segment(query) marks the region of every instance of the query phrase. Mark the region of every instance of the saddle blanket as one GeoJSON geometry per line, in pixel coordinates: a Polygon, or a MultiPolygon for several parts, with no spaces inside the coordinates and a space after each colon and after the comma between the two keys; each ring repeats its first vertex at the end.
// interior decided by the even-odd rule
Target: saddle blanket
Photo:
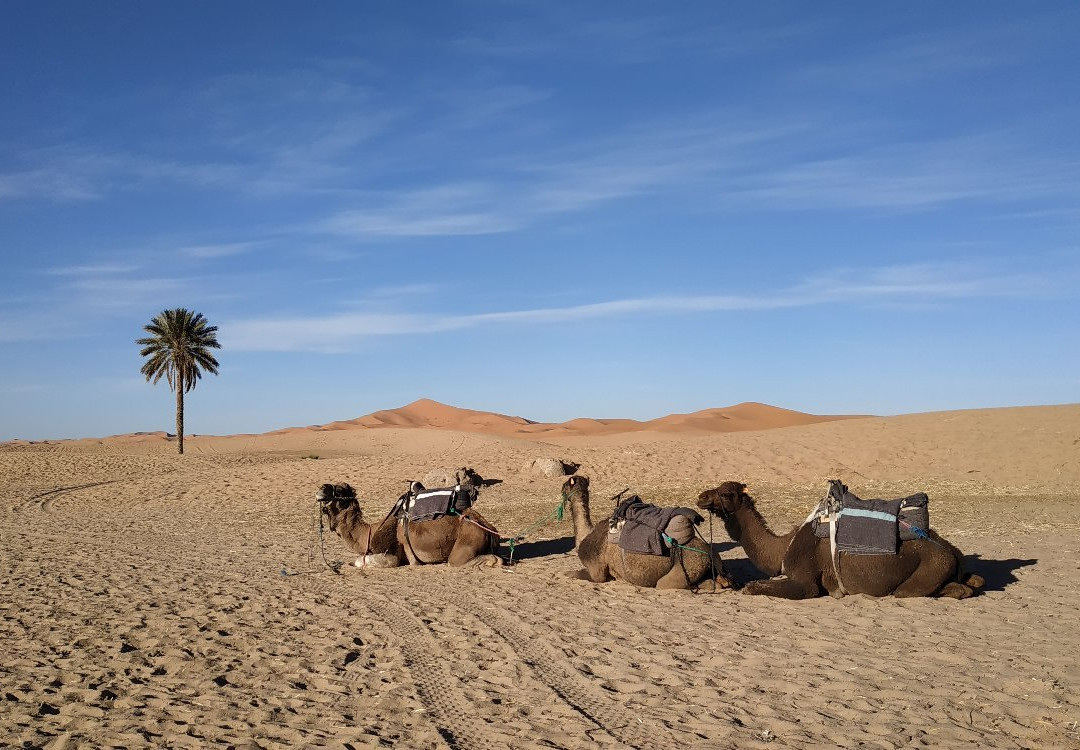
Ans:
{"type": "Polygon", "coordinates": [[[819,504],[812,521],[815,535],[822,538],[830,537],[830,525],[836,523],[836,550],[849,554],[897,554],[899,542],[924,537],[929,527],[928,498],[925,493],[918,493],[909,497],[890,500],[863,500],[852,493],[838,480],[831,480],[828,496],[819,504]]]}
{"type": "Polygon", "coordinates": [[[470,486],[463,487],[459,485],[445,488],[426,489],[417,484],[414,489],[402,496],[402,515],[410,522],[419,522],[436,519],[449,513],[451,509],[460,513],[473,505],[476,495],[476,489],[470,486]]]}
{"type": "Polygon", "coordinates": [[[693,538],[695,525],[703,522],[704,518],[691,508],[665,508],[645,503],[637,496],[632,496],[621,502],[609,521],[609,535],[618,537],[608,539],[619,546],[627,553],[667,556],[671,547],[668,538],[679,544],[686,544],[693,538]]]}

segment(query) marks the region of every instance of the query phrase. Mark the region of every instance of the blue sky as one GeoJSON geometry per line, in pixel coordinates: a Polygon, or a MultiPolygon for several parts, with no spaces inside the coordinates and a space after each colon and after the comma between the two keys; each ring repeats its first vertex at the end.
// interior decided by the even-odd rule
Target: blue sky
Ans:
{"type": "Polygon", "coordinates": [[[196,433],[252,432],[343,419],[425,398],[548,421],[584,416],[648,418],[753,400],[816,413],[894,413],[1079,401],[1080,248],[1079,6],[1075,3],[919,2],[896,4],[723,3],[329,2],[13,2],[0,10],[0,440],[91,436],[173,428],[172,393],[142,380],[135,337],[161,308],[182,306],[201,311],[221,329],[221,377],[207,377],[187,399],[186,427],[196,433]]]}

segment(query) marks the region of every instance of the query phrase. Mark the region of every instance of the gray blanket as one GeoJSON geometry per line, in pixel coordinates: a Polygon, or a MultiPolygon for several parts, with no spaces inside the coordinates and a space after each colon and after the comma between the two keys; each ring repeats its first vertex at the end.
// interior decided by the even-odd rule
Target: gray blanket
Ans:
{"type": "Polygon", "coordinates": [[[836,545],[839,552],[858,555],[897,554],[898,535],[897,518],[903,500],[860,500],[849,494],[845,498],[845,504],[839,513],[836,532],[836,545]]]}
{"type": "Polygon", "coordinates": [[[620,504],[610,521],[612,526],[624,520],[618,545],[627,553],[644,554],[663,556],[668,555],[668,548],[662,537],[664,530],[673,518],[678,515],[687,516],[694,525],[704,522],[704,518],[691,508],[666,508],[644,503],[638,496],[632,496],[620,504]]]}

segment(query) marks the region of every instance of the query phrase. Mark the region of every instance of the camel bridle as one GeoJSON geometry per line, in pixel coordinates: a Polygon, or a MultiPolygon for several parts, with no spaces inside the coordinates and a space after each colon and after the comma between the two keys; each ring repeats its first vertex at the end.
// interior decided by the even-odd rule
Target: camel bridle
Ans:
{"type": "Polygon", "coordinates": [[[576,494],[581,496],[586,490],[587,484],[583,482],[578,482],[573,485],[569,492],[564,485],[561,494],[564,510],[566,504],[571,502],[571,498],[576,494]]]}

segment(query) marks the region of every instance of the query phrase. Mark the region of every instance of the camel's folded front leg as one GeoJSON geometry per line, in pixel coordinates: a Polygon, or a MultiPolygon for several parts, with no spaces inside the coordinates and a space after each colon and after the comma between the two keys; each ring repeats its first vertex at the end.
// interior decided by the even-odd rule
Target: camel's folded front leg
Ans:
{"type": "Polygon", "coordinates": [[[770,579],[751,581],[744,586],[743,593],[753,595],[764,595],[788,599],[802,599],[813,598],[819,595],[820,589],[817,583],[810,581],[803,581],[790,578],[786,576],[780,576],[770,579]]]}

